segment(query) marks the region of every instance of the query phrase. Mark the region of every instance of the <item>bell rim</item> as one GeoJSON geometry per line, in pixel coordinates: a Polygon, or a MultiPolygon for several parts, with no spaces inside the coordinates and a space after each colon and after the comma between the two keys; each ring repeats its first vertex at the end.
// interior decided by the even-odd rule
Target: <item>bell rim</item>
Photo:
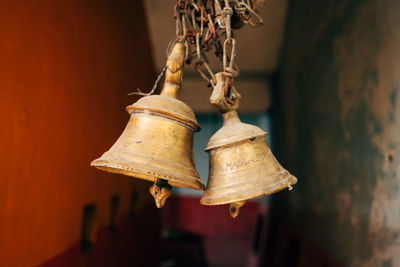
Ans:
{"type": "Polygon", "coordinates": [[[90,165],[98,169],[106,172],[119,174],[127,176],[134,178],[145,180],[152,182],[156,179],[160,179],[167,180],[169,184],[173,186],[186,188],[196,190],[205,191],[205,185],[201,182],[200,177],[196,178],[189,179],[193,183],[185,183],[180,180],[176,177],[169,175],[162,174],[154,171],[144,170],[136,168],[132,168],[121,165],[122,164],[111,163],[98,159],[91,161],[90,165]]]}
{"type": "Polygon", "coordinates": [[[204,205],[209,206],[223,205],[233,203],[239,201],[244,201],[255,198],[269,195],[282,191],[287,188],[296,184],[297,184],[298,180],[296,177],[290,174],[290,176],[285,180],[292,180],[288,183],[284,183],[286,182],[279,181],[273,184],[270,184],[261,188],[258,193],[232,199],[232,197],[218,197],[214,198],[215,200],[210,199],[206,197],[205,199],[204,197],[207,193],[207,189],[200,200],[200,204],[204,205]],[[267,191],[263,188],[272,188],[280,184],[282,184],[282,186],[277,188],[276,190],[267,191]]]}

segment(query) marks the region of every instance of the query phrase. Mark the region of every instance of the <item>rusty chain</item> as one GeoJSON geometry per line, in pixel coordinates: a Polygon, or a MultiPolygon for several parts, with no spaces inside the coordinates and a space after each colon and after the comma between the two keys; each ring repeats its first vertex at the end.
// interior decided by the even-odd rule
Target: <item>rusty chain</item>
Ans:
{"type": "MultiPolygon", "coordinates": [[[[239,75],[239,67],[235,64],[236,50],[236,41],[234,37],[232,29],[238,29],[245,24],[255,27],[263,23],[262,19],[254,9],[253,4],[263,3],[267,0],[176,0],[174,11],[174,16],[176,23],[176,38],[169,43],[167,50],[167,56],[176,42],[183,42],[186,50],[185,62],[188,64],[195,60],[195,70],[207,83],[208,87],[213,88],[216,84],[215,74],[209,65],[209,61],[207,55],[213,50],[222,63],[223,68],[222,72],[226,80],[226,87],[233,86],[233,79],[239,75]]],[[[162,71],[158,77],[151,93],[153,93],[164,71],[162,71]]],[[[225,88],[226,93],[229,94],[230,88],[225,88]]],[[[140,90],[137,94],[144,95],[140,90]]]]}
{"type": "MultiPolygon", "coordinates": [[[[243,22],[252,26],[252,27],[256,27],[261,25],[263,24],[263,20],[261,16],[255,11],[250,0],[234,0],[235,4],[234,8],[237,13],[241,18],[243,22]]],[[[259,6],[254,8],[258,8],[265,4],[265,0],[257,0],[259,1],[255,1],[257,6],[258,4],[259,6]]]]}
{"type": "MultiPolygon", "coordinates": [[[[183,42],[185,46],[185,62],[189,64],[195,59],[195,69],[198,73],[207,83],[209,87],[213,88],[216,84],[215,75],[209,65],[209,61],[207,55],[213,48],[217,58],[219,58],[223,66],[223,73],[227,80],[227,85],[232,85],[232,80],[239,75],[239,67],[235,64],[236,50],[236,41],[233,35],[232,29],[239,29],[244,24],[248,24],[254,27],[261,25],[263,20],[254,9],[253,5],[260,6],[264,4],[266,0],[176,0],[174,11],[174,16],[176,23],[176,38],[169,43],[167,50],[167,57],[176,42],[183,42]]],[[[165,71],[165,68],[159,75],[155,82],[152,90],[147,94],[139,91],[130,94],[147,95],[153,93],[165,71]]]]}
{"type": "Polygon", "coordinates": [[[196,60],[195,69],[199,74],[207,83],[212,88],[215,84],[215,75],[208,64],[208,60],[206,56],[212,49],[215,49],[215,54],[223,63],[223,70],[229,77],[234,78],[239,74],[238,69],[234,62],[236,51],[236,41],[232,39],[231,18],[233,14],[233,10],[229,1],[225,0],[222,8],[219,0],[176,0],[174,16],[176,20],[176,38],[180,41],[186,40],[191,52],[189,52],[188,61],[196,60]],[[225,35],[226,39],[223,46],[221,44],[221,38],[225,35]],[[232,50],[228,52],[228,48],[232,50]]]}

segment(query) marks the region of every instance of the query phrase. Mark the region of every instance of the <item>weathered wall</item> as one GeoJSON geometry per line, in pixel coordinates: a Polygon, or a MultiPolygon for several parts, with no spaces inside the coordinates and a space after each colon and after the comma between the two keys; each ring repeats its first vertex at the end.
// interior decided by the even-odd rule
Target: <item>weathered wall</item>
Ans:
{"type": "Polygon", "coordinates": [[[343,263],[350,266],[400,266],[400,88],[400,0],[334,0],[322,1],[316,0],[304,1],[292,0],[287,25],[287,37],[282,59],[280,76],[281,88],[276,93],[277,107],[280,115],[275,131],[282,134],[279,144],[279,160],[300,179],[294,191],[289,194],[279,194],[274,208],[282,217],[286,217],[292,226],[343,263]]]}
{"type": "MultiPolygon", "coordinates": [[[[101,172],[89,166],[90,162],[109,148],[121,133],[128,119],[124,107],[136,100],[126,95],[129,91],[138,87],[144,89],[152,87],[154,75],[143,9],[141,1],[115,1],[109,0],[87,1],[76,0],[60,1],[23,1],[1,0],[0,5],[0,217],[0,266],[35,266],[63,252],[79,241],[81,228],[83,205],[90,203],[96,204],[98,212],[98,227],[104,229],[110,222],[110,199],[114,194],[120,197],[119,218],[129,213],[131,191],[138,190],[140,202],[137,213],[151,201],[148,192],[148,185],[127,177],[101,172]]],[[[141,244],[127,243],[132,248],[130,256],[139,260],[145,257],[142,250],[134,250],[135,245],[154,249],[156,244],[146,244],[142,242],[151,231],[158,232],[152,222],[139,232],[144,235],[135,239],[141,244]]],[[[146,217],[147,221],[151,220],[158,221],[156,217],[146,217]]],[[[108,250],[102,252],[103,259],[108,250]]]]}

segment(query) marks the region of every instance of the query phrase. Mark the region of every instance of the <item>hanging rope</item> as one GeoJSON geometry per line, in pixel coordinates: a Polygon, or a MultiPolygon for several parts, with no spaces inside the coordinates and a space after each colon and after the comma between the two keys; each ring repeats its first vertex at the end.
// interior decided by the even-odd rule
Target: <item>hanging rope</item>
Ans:
{"type": "Polygon", "coordinates": [[[142,92],[138,87],[136,92],[129,93],[128,95],[136,95],[147,96],[152,95],[155,91],[157,87],[159,82],[165,73],[167,66],[165,66],[158,76],[155,82],[151,91],[147,93],[142,92]]]}

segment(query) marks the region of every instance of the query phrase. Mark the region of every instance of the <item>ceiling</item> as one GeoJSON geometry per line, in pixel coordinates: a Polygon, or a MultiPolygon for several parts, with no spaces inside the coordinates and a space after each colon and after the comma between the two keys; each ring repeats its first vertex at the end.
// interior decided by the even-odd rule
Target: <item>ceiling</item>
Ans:
{"type": "MultiPolygon", "coordinates": [[[[269,97],[269,74],[273,72],[277,67],[279,51],[282,43],[287,5],[287,0],[271,0],[259,11],[264,20],[264,25],[257,28],[253,28],[247,25],[234,33],[237,41],[237,51],[236,62],[240,69],[240,75],[235,81],[236,89],[241,93],[242,97],[241,103],[239,111],[244,112],[265,112],[268,108],[270,104],[269,97]]],[[[166,59],[166,48],[171,40],[175,38],[175,21],[173,17],[173,12],[175,0],[144,0],[153,52],[154,64],[158,73],[164,67],[166,59]]],[[[194,71],[193,66],[186,66],[185,70],[183,87],[180,98],[189,105],[197,112],[214,112],[217,110],[209,104],[210,89],[206,87],[205,83],[194,71]]],[[[211,66],[215,73],[220,71],[222,67],[220,63],[216,60],[212,60],[211,66]]]]}

